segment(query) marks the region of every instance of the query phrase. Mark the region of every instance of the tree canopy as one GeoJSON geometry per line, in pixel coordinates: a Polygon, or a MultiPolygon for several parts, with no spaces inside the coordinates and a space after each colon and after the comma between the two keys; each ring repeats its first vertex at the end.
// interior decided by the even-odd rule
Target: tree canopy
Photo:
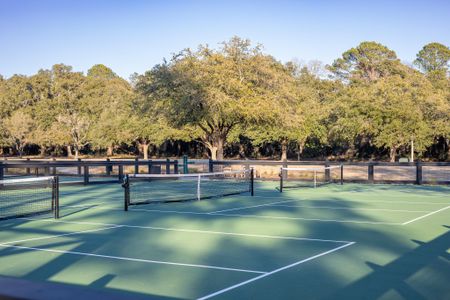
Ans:
{"type": "Polygon", "coordinates": [[[163,156],[187,154],[221,159],[238,155],[242,157],[264,155],[283,159],[296,158],[394,159],[411,153],[424,158],[450,160],[450,83],[449,72],[450,50],[447,46],[434,42],[426,45],[418,51],[414,66],[404,65],[393,50],[377,42],[366,41],[346,51],[331,64],[325,67],[321,62],[300,63],[296,60],[283,63],[263,51],[263,46],[238,37],[234,37],[215,48],[201,44],[196,50],[184,49],[142,74],[134,74],[129,81],[122,79],[110,68],[101,64],[94,65],[85,74],[63,64],[56,64],[49,70],[40,70],[32,76],[16,75],[6,78],[0,76],[0,154],[20,155],[29,154],[78,156],[82,154],[106,153],[109,157],[116,153],[139,154],[146,158],[152,155],[163,156]]]}

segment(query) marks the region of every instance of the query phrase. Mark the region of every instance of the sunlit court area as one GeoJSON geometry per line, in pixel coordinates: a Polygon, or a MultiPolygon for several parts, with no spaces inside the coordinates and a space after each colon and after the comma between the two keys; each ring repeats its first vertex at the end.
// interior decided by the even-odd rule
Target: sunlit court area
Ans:
{"type": "Polygon", "coordinates": [[[0,0],[0,300],[343,300],[450,300],[450,0],[311,1],[277,0],[0,0]]]}

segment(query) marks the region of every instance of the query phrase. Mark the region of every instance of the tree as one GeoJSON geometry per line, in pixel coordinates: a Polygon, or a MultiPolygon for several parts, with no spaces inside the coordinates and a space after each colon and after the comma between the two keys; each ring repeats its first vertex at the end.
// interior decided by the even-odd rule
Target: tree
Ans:
{"type": "Polygon", "coordinates": [[[210,151],[212,159],[223,159],[223,151],[228,135],[235,126],[256,122],[267,121],[283,108],[284,97],[282,77],[276,76],[277,72],[282,72],[283,66],[271,57],[263,54],[259,46],[251,47],[250,41],[234,37],[229,42],[223,43],[218,52],[202,45],[197,52],[186,50],[174,56],[172,60],[157,66],[139,78],[136,86],[139,92],[147,98],[151,108],[162,113],[172,126],[179,127],[192,126],[198,128],[200,141],[207,146],[210,151]]]}
{"type": "Polygon", "coordinates": [[[444,71],[444,75],[448,70],[450,58],[450,51],[449,47],[439,43],[429,43],[420,50],[414,63],[424,72],[427,73],[438,71],[444,71]]]}
{"type": "Polygon", "coordinates": [[[59,129],[62,129],[64,134],[63,137],[66,140],[68,135],[70,138],[70,144],[73,146],[75,154],[75,159],[79,158],[79,152],[82,148],[88,144],[88,134],[91,123],[88,118],[88,117],[80,115],[77,113],[73,113],[69,114],[60,114],[57,118],[57,122],[61,125],[59,129]]]}
{"type": "Polygon", "coordinates": [[[84,89],[83,104],[84,108],[92,123],[90,127],[88,138],[93,146],[100,149],[107,149],[107,155],[111,156],[119,144],[126,143],[131,143],[131,134],[126,125],[132,114],[131,107],[131,102],[135,97],[134,91],[129,83],[116,75],[112,70],[103,65],[94,65],[88,72],[84,89]]]}
{"type": "Polygon", "coordinates": [[[449,81],[447,76],[448,74],[450,58],[450,50],[447,46],[437,43],[431,43],[426,45],[420,50],[414,63],[421,71],[425,73],[427,77],[432,83],[434,87],[439,88],[447,91],[450,87],[449,81]]]}
{"type": "Polygon", "coordinates": [[[88,70],[87,75],[87,77],[97,78],[104,79],[113,79],[118,78],[117,74],[114,73],[111,69],[106,66],[102,64],[98,64],[93,66],[88,70]]]}
{"type": "Polygon", "coordinates": [[[7,141],[13,146],[19,155],[19,156],[23,156],[23,151],[26,145],[29,144],[33,136],[31,135],[34,124],[33,120],[30,115],[20,110],[14,112],[11,116],[4,121],[4,125],[6,130],[7,141]]]}
{"type": "Polygon", "coordinates": [[[397,72],[396,68],[400,63],[394,51],[390,50],[385,46],[375,42],[362,42],[360,45],[343,53],[341,58],[335,60],[331,66],[327,67],[334,75],[337,78],[344,81],[356,81],[371,82],[383,77],[397,72]]]}

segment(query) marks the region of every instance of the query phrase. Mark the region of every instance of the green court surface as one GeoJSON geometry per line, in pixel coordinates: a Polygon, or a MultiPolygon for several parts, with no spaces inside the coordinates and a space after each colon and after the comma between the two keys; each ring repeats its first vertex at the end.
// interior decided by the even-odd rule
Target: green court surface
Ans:
{"type": "Polygon", "coordinates": [[[61,218],[56,220],[42,217],[0,221],[0,275],[37,282],[55,282],[120,293],[131,296],[148,296],[153,299],[290,299],[450,299],[450,186],[383,185],[349,184],[287,190],[280,194],[276,189],[277,182],[256,182],[254,198],[247,194],[187,202],[166,203],[132,206],[128,212],[123,211],[123,188],[118,184],[78,186],[60,186],[61,218]]]}

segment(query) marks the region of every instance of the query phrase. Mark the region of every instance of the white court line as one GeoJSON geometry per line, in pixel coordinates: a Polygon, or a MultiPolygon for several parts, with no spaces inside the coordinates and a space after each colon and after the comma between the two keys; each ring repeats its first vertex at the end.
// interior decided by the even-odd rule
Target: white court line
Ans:
{"type": "Polygon", "coordinates": [[[442,208],[438,210],[431,212],[427,214],[411,220],[403,223],[400,225],[406,225],[416,221],[424,218],[434,214],[445,210],[449,208],[450,208],[450,206],[449,206],[442,208]]]}
{"type": "Polygon", "coordinates": [[[292,208],[296,207],[309,208],[320,209],[341,210],[359,210],[380,211],[401,212],[415,213],[419,212],[424,213],[426,213],[430,211],[412,210],[404,210],[394,209],[374,208],[362,208],[342,207],[322,206],[318,206],[298,205],[291,205],[275,204],[272,206],[287,207],[292,207],[292,208]]]}
{"type": "Polygon", "coordinates": [[[174,262],[162,261],[150,260],[134,258],[105,255],[83,252],[63,250],[53,249],[47,249],[32,247],[28,247],[12,245],[8,245],[0,244],[0,247],[21,249],[46,252],[66,254],[93,257],[112,259],[126,261],[138,262],[154,264],[174,265],[177,266],[191,267],[209,269],[213,269],[227,271],[243,272],[248,273],[266,274],[266,272],[260,271],[241,269],[215,266],[196,264],[178,263],[174,262]]]}
{"type": "Polygon", "coordinates": [[[32,238],[20,240],[12,241],[8,242],[0,243],[2,245],[10,244],[14,244],[23,242],[39,240],[55,238],[66,236],[74,235],[79,234],[87,233],[92,232],[96,232],[100,231],[105,230],[122,227],[121,225],[115,225],[117,226],[112,226],[104,228],[87,230],[74,232],[63,234],[49,236],[32,238]]]}
{"type": "Polygon", "coordinates": [[[402,223],[386,222],[367,221],[347,220],[325,219],[310,218],[294,217],[271,216],[259,215],[251,215],[247,214],[243,215],[237,214],[226,214],[216,213],[218,214],[213,214],[219,216],[236,217],[251,218],[274,219],[299,220],[312,221],[326,222],[349,223],[368,224],[391,225],[402,225],[402,223]]]}
{"type": "Polygon", "coordinates": [[[337,243],[349,243],[349,241],[337,240],[323,239],[307,238],[288,236],[261,235],[257,234],[238,233],[230,232],[215,231],[195,230],[197,229],[170,228],[147,226],[130,225],[120,224],[99,223],[91,222],[62,221],[60,220],[38,219],[28,218],[19,218],[32,221],[41,222],[51,222],[71,224],[86,225],[118,226],[124,228],[134,228],[154,230],[181,232],[195,233],[208,234],[223,235],[236,236],[251,237],[273,239],[289,240],[306,241],[326,242],[337,243]]]}
{"type": "Polygon", "coordinates": [[[224,293],[250,283],[266,277],[270,276],[274,274],[296,266],[323,256],[339,250],[352,245],[356,243],[351,242],[346,244],[330,250],[299,261],[264,274],[258,276],[242,282],[226,288],[210,294],[197,299],[198,300],[205,300],[224,293]]]}
{"type": "Polygon", "coordinates": [[[284,200],[282,201],[278,201],[269,203],[261,204],[257,205],[240,207],[228,209],[214,211],[208,213],[211,214],[225,212],[238,210],[242,210],[246,209],[259,207],[268,206],[280,203],[286,203],[291,202],[298,201],[300,200],[284,200]]]}
{"type": "MultiPolygon", "coordinates": [[[[311,195],[307,195],[307,197],[299,199],[287,200],[287,202],[290,201],[294,202],[295,201],[318,201],[341,202],[348,202],[346,201],[357,202],[369,203],[373,202],[378,203],[376,202],[383,203],[391,203],[412,204],[418,204],[441,205],[449,205],[450,203],[446,202],[426,202],[404,201],[388,200],[384,200],[352,199],[338,199],[340,200],[332,199],[324,199],[310,198],[311,195]]],[[[279,197],[275,195],[273,196],[262,196],[256,195],[252,197],[269,198],[273,198],[279,197]]],[[[298,197],[296,198],[306,196],[303,194],[299,194],[301,195],[290,195],[286,197],[291,197],[295,196],[298,197]]],[[[443,197],[441,196],[434,196],[423,195],[419,197],[443,197]]],[[[396,196],[399,197],[405,197],[403,196],[396,196]]],[[[394,196],[388,196],[391,197],[396,197],[394,196]]],[[[285,194],[285,192],[282,193],[285,194]]]]}
{"type": "MultiPolygon", "coordinates": [[[[244,214],[235,214],[215,213],[211,212],[205,213],[197,212],[177,211],[167,210],[145,209],[134,209],[134,208],[129,211],[135,211],[163,213],[185,214],[192,215],[217,216],[235,217],[244,218],[246,217],[251,218],[281,219],[290,220],[300,220],[311,221],[328,222],[349,223],[368,224],[391,225],[402,225],[402,223],[394,222],[385,222],[367,221],[345,220],[327,219],[307,218],[297,217],[265,216],[261,216],[248,214],[242,215],[244,214]]],[[[36,219],[28,219],[30,220],[38,220],[36,219]]],[[[123,226],[128,227],[128,224],[123,226]]],[[[20,218],[22,219],[26,219],[28,218],[20,218]]]]}

